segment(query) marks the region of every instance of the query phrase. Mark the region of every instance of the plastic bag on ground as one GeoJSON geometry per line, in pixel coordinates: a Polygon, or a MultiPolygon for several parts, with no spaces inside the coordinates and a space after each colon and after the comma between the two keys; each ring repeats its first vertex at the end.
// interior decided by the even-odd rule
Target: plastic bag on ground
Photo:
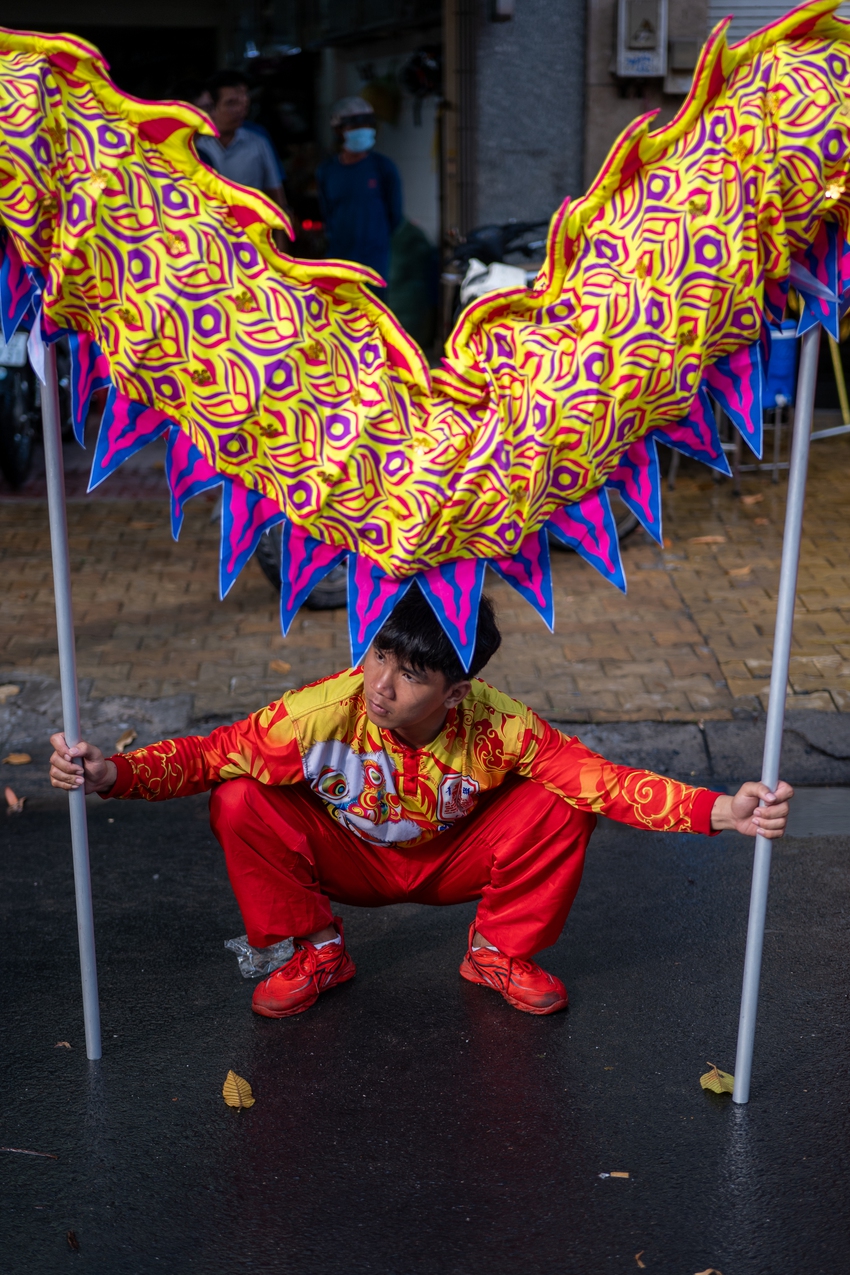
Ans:
{"type": "Polygon", "coordinates": [[[240,971],[243,977],[248,979],[265,977],[290,960],[294,952],[294,945],[291,938],[286,938],[269,947],[260,949],[251,946],[247,940],[247,934],[224,942],[225,948],[236,954],[240,971]]]}

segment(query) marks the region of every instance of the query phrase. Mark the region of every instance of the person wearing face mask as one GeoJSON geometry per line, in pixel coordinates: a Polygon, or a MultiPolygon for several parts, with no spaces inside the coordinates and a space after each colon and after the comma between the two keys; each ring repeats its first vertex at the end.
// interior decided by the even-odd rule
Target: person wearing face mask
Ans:
{"type": "Polygon", "coordinates": [[[389,274],[391,236],[402,221],[402,190],[400,176],[393,161],[374,150],[376,135],[376,121],[373,109],[365,99],[354,96],[341,100],[334,109],[331,122],[340,143],[339,153],[321,165],[317,173],[320,200],[325,222],[328,257],[352,261],[371,267],[386,281],[389,274]]]}

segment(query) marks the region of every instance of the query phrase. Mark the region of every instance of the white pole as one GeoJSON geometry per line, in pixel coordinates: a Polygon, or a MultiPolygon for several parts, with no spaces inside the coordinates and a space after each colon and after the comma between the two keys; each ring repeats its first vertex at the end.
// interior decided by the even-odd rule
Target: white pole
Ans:
{"type": "MultiPolygon", "coordinates": [[[[800,549],[802,521],[820,339],[820,325],[815,325],[803,335],[802,340],[789,475],[781,568],[777,605],[769,698],[761,780],[772,792],[778,782],[800,549]]],[[[761,836],[756,836],[753,872],[735,1071],[733,1102],[746,1105],[749,1097],[771,858],[771,841],[761,836]]]]}
{"type": "MultiPolygon", "coordinates": [[[[70,746],[80,741],[80,720],[72,607],[61,429],[55,344],[44,349],[44,383],[41,387],[43,429],[61,686],[65,738],[70,746]]],[[[94,1060],[101,1058],[101,1034],[86,809],[84,792],[82,788],[69,793],[70,818],[87,1058],[94,1060]]]]}

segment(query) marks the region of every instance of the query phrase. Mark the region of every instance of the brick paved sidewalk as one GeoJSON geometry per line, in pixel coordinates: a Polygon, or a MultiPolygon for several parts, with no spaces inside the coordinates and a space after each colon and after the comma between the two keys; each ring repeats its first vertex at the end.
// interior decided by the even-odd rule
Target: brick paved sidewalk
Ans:
{"type": "MultiPolygon", "coordinates": [[[[499,609],[505,640],[487,675],[555,720],[586,721],[727,719],[765,706],[786,485],[772,486],[768,477],[746,477],[742,500],[733,496],[730,481],[715,484],[706,468],[685,463],[675,493],[664,492],[666,549],[660,551],[639,530],[623,549],[630,593],[623,597],[573,554],[553,553],[556,615],[554,635],[505,583],[490,575],[487,586],[499,609]]],[[[180,543],[171,541],[161,457],[149,450],[87,498],[81,451],[69,452],[68,505],[80,678],[91,679],[90,697],[192,695],[195,719],[234,717],[265,703],[283,690],[332,672],[349,662],[345,613],[301,613],[288,639],[280,637],[275,595],[255,563],[249,564],[224,603],[217,596],[218,526],[210,521],[212,502],[203,498],[190,502],[180,543]]],[[[813,444],[791,677],[791,706],[830,711],[850,709],[850,534],[845,527],[846,494],[850,488],[850,437],[813,444]]],[[[0,490],[0,682],[58,675],[46,506],[37,476],[21,495],[0,490]]]]}

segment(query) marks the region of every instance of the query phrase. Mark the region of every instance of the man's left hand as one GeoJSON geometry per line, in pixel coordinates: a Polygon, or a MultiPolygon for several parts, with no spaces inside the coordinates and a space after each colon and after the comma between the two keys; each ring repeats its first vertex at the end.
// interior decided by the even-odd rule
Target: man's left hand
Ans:
{"type": "Polygon", "coordinates": [[[768,839],[776,839],[784,835],[789,812],[789,803],[794,794],[792,786],[781,780],[772,793],[765,784],[758,782],[745,782],[734,796],[722,795],[718,797],[712,810],[711,823],[713,831],[734,830],[744,835],[751,836],[761,835],[768,839]]]}

